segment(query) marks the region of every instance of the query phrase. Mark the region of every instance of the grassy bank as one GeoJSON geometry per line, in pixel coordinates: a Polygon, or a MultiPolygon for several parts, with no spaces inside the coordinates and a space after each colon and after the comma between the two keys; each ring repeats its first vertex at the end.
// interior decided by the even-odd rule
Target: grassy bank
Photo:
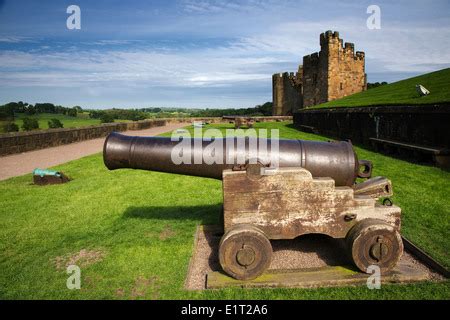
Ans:
{"type": "Polygon", "coordinates": [[[312,108],[342,107],[351,107],[381,105],[409,105],[426,104],[450,102],[450,68],[415,77],[407,79],[372,89],[316,106],[312,108]],[[421,84],[431,92],[429,96],[420,97],[415,88],[416,84],[421,84]]]}
{"type": "MultiPolygon", "coordinates": [[[[195,228],[199,224],[219,224],[222,199],[221,182],[209,179],[135,170],[108,171],[103,164],[101,155],[97,154],[64,164],[57,167],[73,178],[71,182],[63,185],[42,187],[31,185],[31,174],[0,182],[0,299],[189,299],[193,298],[248,299],[450,299],[450,282],[407,285],[384,285],[381,290],[370,290],[364,287],[308,289],[258,289],[254,290],[234,289],[195,292],[183,290],[184,282],[193,245],[195,228]],[[80,265],[82,270],[82,290],[67,290],[66,285],[67,276],[64,265],[71,262],[80,265]]],[[[395,193],[394,202],[403,208],[403,233],[448,267],[450,263],[448,238],[450,213],[447,194],[450,187],[450,173],[431,167],[411,164],[356,147],[359,157],[374,161],[374,174],[392,178],[395,193]]],[[[257,123],[258,128],[279,129],[281,137],[303,139],[325,140],[325,137],[299,132],[287,123],[257,123]]],[[[233,125],[213,125],[223,131],[233,125]]]]}

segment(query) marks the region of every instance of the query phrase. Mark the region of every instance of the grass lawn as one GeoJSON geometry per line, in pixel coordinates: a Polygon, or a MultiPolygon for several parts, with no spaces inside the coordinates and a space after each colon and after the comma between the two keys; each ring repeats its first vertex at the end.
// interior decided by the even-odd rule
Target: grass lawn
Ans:
{"type": "Polygon", "coordinates": [[[82,113],[77,115],[77,117],[71,117],[66,115],[60,114],[43,113],[35,115],[26,115],[22,113],[16,113],[14,118],[16,118],[14,122],[19,126],[19,130],[23,131],[22,127],[23,123],[23,118],[27,117],[30,118],[34,118],[38,120],[40,129],[48,129],[48,121],[54,118],[59,119],[63,124],[65,128],[80,127],[100,124],[100,119],[91,119],[87,113],[82,113]]]}
{"type": "MultiPolygon", "coordinates": [[[[72,117],[62,114],[42,113],[34,115],[26,115],[22,113],[15,113],[15,122],[19,127],[19,131],[24,131],[22,128],[23,122],[23,118],[27,117],[37,119],[39,124],[39,129],[49,129],[48,125],[48,121],[54,118],[59,119],[63,124],[64,128],[70,128],[81,127],[101,124],[100,119],[93,119],[89,117],[89,113],[84,112],[82,113],[78,113],[77,117],[72,117]]],[[[130,120],[125,120],[119,119],[114,122],[133,122],[130,120]]],[[[2,126],[5,121],[0,121],[0,131],[2,126]]]]}
{"type": "Polygon", "coordinates": [[[410,105],[450,102],[450,68],[415,77],[400,81],[362,92],[340,99],[332,101],[312,107],[313,108],[340,107],[351,107],[381,105],[410,105]],[[415,88],[416,84],[421,84],[431,92],[429,96],[420,97],[415,88]]]}
{"type": "MultiPolygon", "coordinates": [[[[379,290],[370,290],[365,287],[306,289],[231,289],[196,292],[183,290],[184,282],[192,250],[196,226],[200,224],[219,224],[222,199],[221,182],[216,180],[161,173],[132,170],[109,171],[104,167],[101,153],[57,166],[75,180],[63,185],[42,187],[31,185],[31,174],[0,182],[0,299],[187,299],[208,298],[225,299],[349,299],[450,299],[450,282],[403,285],[385,285],[379,290]],[[70,261],[81,266],[81,290],[67,290],[66,285],[67,276],[64,265],[70,261]]],[[[450,187],[450,174],[437,168],[412,164],[362,149],[356,148],[360,158],[374,161],[374,175],[384,175],[392,179],[395,193],[394,201],[404,210],[403,233],[445,265],[450,266],[448,234],[450,212],[448,204],[448,191],[450,187]]],[[[255,127],[280,129],[280,136],[285,138],[314,139],[322,140],[326,138],[298,131],[286,123],[258,123],[255,127]]],[[[213,125],[221,130],[233,125],[213,125]]]]}

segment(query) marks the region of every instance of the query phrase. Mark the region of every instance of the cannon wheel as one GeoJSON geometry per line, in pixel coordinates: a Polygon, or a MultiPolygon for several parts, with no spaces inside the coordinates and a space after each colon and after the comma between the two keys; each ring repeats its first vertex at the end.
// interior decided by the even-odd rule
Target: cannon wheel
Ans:
{"type": "Polygon", "coordinates": [[[403,243],[400,234],[396,229],[382,221],[373,219],[369,219],[358,222],[348,233],[346,239],[351,258],[357,267],[364,272],[368,272],[367,268],[371,265],[376,265],[380,267],[381,272],[388,272],[397,264],[403,252],[403,243]]]}
{"type": "Polygon", "coordinates": [[[250,225],[239,225],[231,229],[222,237],[219,248],[219,257],[220,263],[224,271],[235,279],[242,280],[250,280],[255,278],[262,274],[270,265],[272,254],[272,247],[269,240],[262,231],[255,227],[250,225]]]}

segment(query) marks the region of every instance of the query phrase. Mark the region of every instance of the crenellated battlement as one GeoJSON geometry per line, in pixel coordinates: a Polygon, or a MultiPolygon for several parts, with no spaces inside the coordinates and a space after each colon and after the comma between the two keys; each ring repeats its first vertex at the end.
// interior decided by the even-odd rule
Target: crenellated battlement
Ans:
{"type": "Polygon", "coordinates": [[[346,51],[350,51],[352,54],[354,51],[354,44],[352,43],[346,42],[344,46],[344,50],[346,51]]]}
{"type": "Polygon", "coordinates": [[[293,72],[280,74],[274,79],[274,98],[277,94],[277,101],[274,100],[274,111],[277,110],[277,115],[285,114],[286,110],[293,110],[319,104],[362,91],[366,89],[365,58],[365,53],[361,51],[355,52],[355,43],[345,42],[340,37],[339,32],[328,30],[320,35],[320,42],[321,50],[303,57],[303,65],[299,66],[298,72],[294,74],[293,72]],[[292,103],[292,101],[302,101],[301,107],[292,103]],[[295,100],[292,96],[293,92],[299,96],[295,100]],[[282,97],[287,95],[287,91],[291,97],[285,99],[282,97]],[[276,86],[275,82],[283,84],[276,86]]]}
{"type": "Polygon", "coordinates": [[[355,55],[355,58],[361,60],[365,60],[365,53],[360,51],[357,51],[355,55]]]}
{"type": "Polygon", "coordinates": [[[334,32],[330,30],[329,30],[320,35],[320,43],[321,47],[323,47],[327,45],[327,44],[331,42],[335,42],[340,40],[339,36],[339,32],[337,31],[334,32]]]}
{"type": "Polygon", "coordinates": [[[309,64],[317,64],[319,61],[319,53],[317,52],[314,53],[309,55],[304,56],[303,59],[303,63],[304,65],[309,64]]]}
{"type": "MultiPolygon", "coordinates": [[[[345,56],[350,57],[356,60],[364,59],[364,53],[360,52],[357,56],[355,53],[355,47],[354,43],[347,42],[343,43],[345,42],[339,36],[339,32],[336,31],[334,32],[330,30],[321,34],[320,37],[321,52],[319,52],[319,57],[322,52],[331,52],[337,48],[339,48],[341,54],[345,56]]],[[[316,61],[310,58],[311,54],[305,57],[307,61],[313,62],[316,61]]]]}

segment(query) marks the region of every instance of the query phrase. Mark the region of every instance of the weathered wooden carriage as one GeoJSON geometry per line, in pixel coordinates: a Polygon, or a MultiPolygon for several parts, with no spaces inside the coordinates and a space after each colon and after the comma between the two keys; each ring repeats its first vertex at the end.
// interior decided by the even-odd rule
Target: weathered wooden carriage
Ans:
{"type": "Polygon", "coordinates": [[[233,277],[239,279],[251,279],[256,277],[269,267],[272,254],[270,239],[292,239],[305,234],[324,234],[334,238],[346,238],[349,253],[355,264],[364,273],[370,265],[379,265],[382,271],[387,271],[394,267],[401,255],[403,248],[400,234],[401,212],[400,208],[394,205],[387,206],[376,202],[379,196],[387,197],[392,195],[391,183],[386,179],[380,177],[369,180],[356,188],[345,186],[336,187],[333,179],[324,177],[314,178],[307,169],[292,167],[285,167],[273,170],[267,175],[250,174],[246,171],[237,171],[227,170],[223,171],[224,223],[225,233],[220,243],[219,256],[222,268],[233,277]]]}

